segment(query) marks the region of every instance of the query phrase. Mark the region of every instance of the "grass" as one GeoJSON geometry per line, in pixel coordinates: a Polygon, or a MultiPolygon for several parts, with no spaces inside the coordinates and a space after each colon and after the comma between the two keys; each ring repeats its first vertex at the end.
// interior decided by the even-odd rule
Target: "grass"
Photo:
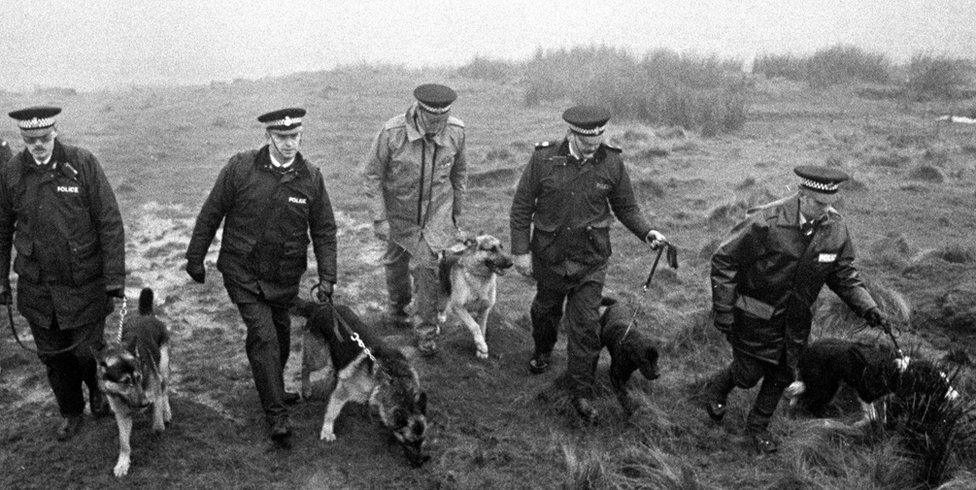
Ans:
{"type": "MultiPolygon", "coordinates": [[[[561,137],[566,127],[558,118],[568,99],[525,106],[511,83],[463,77],[452,70],[413,71],[395,67],[350,66],[332,71],[207,86],[81,93],[63,101],[62,132],[97,154],[118,192],[126,223],[130,296],[140,284],[154,287],[174,337],[174,426],[158,438],[151,437],[146,417],[135,423],[133,472],[120,483],[109,474],[116,454],[116,427],[111,420],[89,421],[79,440],[57,445],[49,434],[58,417],[39,361],[18,350],[9,336],[0,337],[0,466],[0,487],[390,487],[437,488],[589,486],[595,488],[913,488],[916,470],[892,439],[877,441],[823,431],[812,422],[776,415],[772,429],[783,440],[782,451],[768,458],[754,458],[740,432],[756,390],[735,390],[724,426],[712,425],[697,404],[706,377],[729,360],[729,345],[711,324],[708,256],[746,208],[795,191],[792,167],[837,154],[837,165],[868,185],[846,197],[842,212],[854,238],[861,274],[906,300],[913,324],[899,339],[934,356],[948,348],[976,347],[970,328],[976,299],[972,171],[916,194],[898,189],[926,149],[944,149],[955,157],[938,168],[947,174],[966,168],[971,134],[946,131],[922,141],[909,138],[930,122],[929,107],[911,104],[895,113],[885,101],[865,101],[839,92],[813,96],[786,83],[750,102],[762,112],[746,112],[740,130],[714,139],[664,132],[637,120],[611,123],[608,136],[621,144],[640,201],[651,222],[679,246],[680,268],[657,275],[649,291],[640,290],[654,255],[619,224],[611,230],[614,249],[605,290],[638,309],[638,325],[660,341],[662,377],[652,382],[637,375],[630,381],[642,407],[628,420],[608,388],[606,354],[599,364],[601,425],[581,428],[557,406],[536,399],[565,367],[565,335],[555,350],[553,373],[531,377],[524,366],[533,345],[527,315],[534,284],[515,275],[502,276],[488,334],[492,358],[476,361],[469,333],[452,326],[445,328],[441,356],[431,360],[415,359],[409,334],[379,324],[385,301],[381,245],[372,238],[358,174],[372,137],[386,119],[406,108],[417,83],[439,79],[459,91],[454,113],[467,122],[473,228],[507,239],[512,188],[536,141],[561,137]],[[253,118],[270,107],[296,104],[309,109],[303,152],[322,169],[340,222],[338,301],[354,306],[379,333],[411,356],[430,395],[432,462],[418,471],[407,466],[362,406],[350,405],[337,420],[338,442],[323,444],[316,437],[325,403],[321,396],[295,408],[296,447],[290,452],[273,451],[268,444],[243,348],[245,331],[213,265],[217,247],[211,247],[207,285],[190,284],[180,257],[195,216],[220,167],[235,152],[263,144],[262,130],[253,118]],[[895,165],[871,164],[868,155],[904,155],[895,165]],[[871,246],[894,232],[891,244],[871,246]]],[[[955,452],[946,476],[960,489],[974,485],[971,445],[955,452]]],[[[813,332],[850,337],[856,324],[846,322],[820,329],[832,318],[819,308],[813,332]]],[[[296,319],[287,385],[295,388],[300,328],[296,319]]],[[[11,107],[33,104],[35,95],[2,93],[0,104],[11,107]]],[[[13,128],[0,130],[6,140],[18,142],[13,128]]],[[[825,289],[823,303],[837,300],[825,289]]]]}

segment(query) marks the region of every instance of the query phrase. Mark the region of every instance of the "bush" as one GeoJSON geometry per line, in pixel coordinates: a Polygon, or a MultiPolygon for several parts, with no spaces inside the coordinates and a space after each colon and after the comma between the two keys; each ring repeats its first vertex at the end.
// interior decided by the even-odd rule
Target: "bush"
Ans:
{"type": "Polygon", "coordinates": [[[916,54],[911,59],[907,68],[908,74],[905,86],[906,91],[914,98],[919,99],[944,98],[957,98],[962,96],[964,86],[968,84],[974,67],[970,60],[925,54],[916,54]]]}
{"type": "Polygon", "coordinates": [[[601,46],[543,51],[539,49],[525,67],[527,86],[524,100],[527,105],[569,99],[578,104],[598,104],[608,107],[615,115],[652,124],[663,124],[698,129],[707,136],[734,131],[745,123],[745,95],[748,88],[737,61],[678,54],[667,50],[653,51],[639,59],[625,50],[601,46]]]}
{"type": "Polygon", "coordinates": [[[501,82],[509,80],[515,77],[520,68],[514,63],[506,61],[492,59],[480,56],[477,56],[469,62],[455,70],[458,76],[469,78],[501,82]]]}
{"type": "Polygon", "coordinates": [[[782,77],[793,80],[806,82],[813,87],[823,87],[836,84],[856,81],[878,83],[885,83],[890,81],[892,62],[883,54],[871,53],[854,46],[841,44],[819,50],[809,57],[801,57],[790,55],[759,55],[754,65],[754,72],[764,74],[768,77],[782,77]]]}

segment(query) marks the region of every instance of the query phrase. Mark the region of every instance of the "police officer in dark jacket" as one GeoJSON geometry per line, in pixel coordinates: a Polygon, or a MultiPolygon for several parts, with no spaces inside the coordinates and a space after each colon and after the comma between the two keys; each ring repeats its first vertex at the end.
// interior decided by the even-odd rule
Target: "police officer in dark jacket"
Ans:
{"type": "Polygon", "coordinates": [[[662,245],[665,236],[650,227],[636,202],[627,170],[620,156],[620,150],[603,142],[603,134],[611,113],[605,109],[592,106],[577,106],[564,111],[563,118],[569,125],[567,136],[563,140],[539,143],[518,183],[511,210],[511,246],[517,271],[537,279],[537,291],[530,310],[535,348],[529,363],[530,371],[538,374],[548,370],[564,306],[568,341],[567,370],[561,381],[568,385],[575,409],[584,420],[593,421],[597,414],[590,401],[596,366],[601,348],[599,336],[599,308],[608,260],[611,254],[609,230],[615,216],[635,235],[655,248],[662,245]]]}
{"type": "Polygon", "coordinates": [[[794,170],[800,178],[800,193],[751,210],[746,219],[735,227],[713,255],[711,278],[715,326],[726,335],[733,348],[733,362],[710,379],[705,408],[711,418],[719,423],[725,415],[727,394],[735,387],[746,389],[755,386],[762,378],[762,384],[746,421],[746,430],[760,454],[777,450],[777,444],[766,429],[784,390],[792,380],[798,354],[807,341],[810,331],[814,302],[825,284],[872,326],[882,326],[886,320],[865,287],[854,265],[854,250],[846,224],[832,205],[839,197],[839,185],[849,177],[838,169],[815,166],[800,166],[794,170]]]}
{"type": "Polygon", "coordinates": [[[268,144],[257,150],[243,152],[233,156],[221,172],[197,219],[187,253],[187,272],[196,282],[203,283],[205,279],[204,258],[218,228],[224,220],[224,229],[217,265],[231,300],[237,305],[247,329],[246,350],[258,393],[275,442],[286,445],[291,435],[285,404],[298,402],[298,394],[284,391],[283,371],[290,352],[290,326],[289,307],[298,294],[300,278],[307,268],[307,253],[310,237],[317,264],[320,286],[316,291],[322,301],[330,299],[336,280],[336,226],[332,208],[320,170],[307,161],[299,151],[303,129],[304,109],[290,108],[267,113],[257,119],[266,126],[268,144]]]}
{"type": "Polygon", "coordinates": [[[105,319],[112,309],[112,297],[123,297],[125,269],[123,224],[113,191],[96,158],[87,150],[63,144],[58,140],[55,118],[61,109],[54,107],[32,107],[8,113],[18,123],[26,148],[0,169],[0,301],[8,306],[12,302],[9,278],[11,246],[17,251],[13,269],[18,275],[17,308],[29,324],[63,419],[57,433],[58,440],[66,440],[78,432],[83,422],[84,399],[82,385],[87,385],[91,411],[96,417],[111,414],[105,398],[97,388],[95,354],[103,345],[105,319]]]}

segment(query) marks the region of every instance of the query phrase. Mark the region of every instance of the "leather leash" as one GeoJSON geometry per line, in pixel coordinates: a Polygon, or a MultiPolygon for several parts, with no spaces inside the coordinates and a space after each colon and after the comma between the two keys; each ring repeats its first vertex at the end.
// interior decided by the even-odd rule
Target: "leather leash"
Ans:
{"type": "MultiPolygon", "coordinates": [[[[656,256],[646,280],[642,286],[642,291],[647,293],[661,258],[665,251],[667,251],[667,261],[670,268],[678,269],[677,250],[670,242],[662,241],[656,256]]],[[[635,323],[639,312],[636,301],[631,300],[631,308],[633,311],[631,319],[624,333],[618,342],[620,345],[635,323]]]]}
{"type": "MultiPolygon", "coordinates": [[[[324,302],[320,302],[315,299],[315,302],[321,304],[327,304],[330,308],[332,312],[333,322],[333,328],[337,338],[339,338],[339,326],[343,329],[352,341],[356,343],[362,350],[368,358],[379,366],[380,364],[371,351],[362,341],[358,333],[353,330],[341,316],[335,307],[330,297],[329,300],[324,302]]],[[[310,297],[317,298],[315,291],[320,287],[321,283],[317,283],[310,288],[310,297]]]]}
{"type": "Polygon", "coordinates": [[[87,335],[83,336],[76,342],[68,347],[56,350],[43,350],[31,348],[24,344],[20,338],[15,326],[12,308],[12,304],[7,304],[8,321],[14,337],[18,345],[23,349],[39,356],[46,356],[62,354],[73,350],[83,343],[87,339],[87,335]]]}

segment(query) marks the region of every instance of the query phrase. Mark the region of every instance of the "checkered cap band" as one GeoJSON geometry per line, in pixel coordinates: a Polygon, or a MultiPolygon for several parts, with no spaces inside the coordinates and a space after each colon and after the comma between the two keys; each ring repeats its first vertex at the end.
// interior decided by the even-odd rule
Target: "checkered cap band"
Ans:
{"type": "Polygon", "coordinates": [[[270,121],[265,122],[265,125],[270,128],[281,127],[286,127],[297,126],[302,124],[302,117],[291,117],[287,116],[281,119],[270,121]]]}
{"type": "Polygon", "coordinates": [[[607,125],[600,126],[593,128],[584,128],[571,124],[569,126],[571,131],[575,133],[587,136],[594,136],[599,135],[603,133],[607,125]]]}
{"type": "Polygon", "coordinates": [[[820,182],[805,178],[801,178],[801,186],[818,192],[830,194],[839,191],[839,183],[828,183],[820,182]]]}
{"type": "Polygon", "coordinates": [[[418,106],[422,108],[425,111],[434,114],[442,114],[446,113],[450,110],[451,106],[450,104],[444,107],[434,107],[424,103],[418,100],[417,102],[418,106]]]}
{"type": "Polygon", "coordinates": [[[40,129],[50,127],[54,125],[55,121],[54,117],[46,118],[35,118],[23,120],[18,120],[18,128],[25,130],[36,129],[40,129]]]}

